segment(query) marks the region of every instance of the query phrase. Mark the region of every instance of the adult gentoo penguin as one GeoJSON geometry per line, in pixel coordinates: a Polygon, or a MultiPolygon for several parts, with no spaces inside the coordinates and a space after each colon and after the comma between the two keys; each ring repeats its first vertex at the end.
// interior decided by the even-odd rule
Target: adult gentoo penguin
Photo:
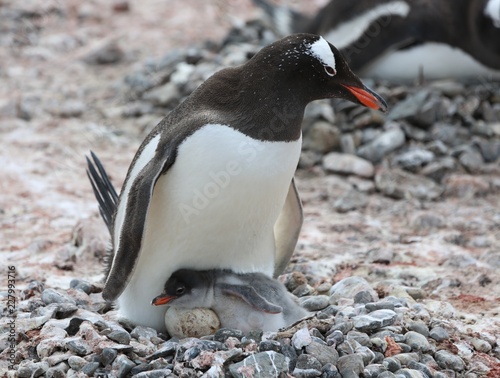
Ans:
{"type": "Polygon", "coordinates": [[[451,2],[447,0],[378,0],[366,1],[332,0],[313,17],[309,19],[283,7],[273,7],[264,0],[253,0],[256,4],[262,7],[271,17],[277,31],[302,32],[321,34],[326,38],[335,42],[337,48],[343,53],[351,68],[366,76],[390,79],[414,79],[421,70],[427,78],[472,78],[480,75],[500,77],[500,0],[455,0],[451,2]]]}
{"type": "Polygon", "coordinates": [[[198,271],[182,269],[173,273],[166,282],[162,293],[154,298],[151,303],[156,306],[166,304],[182,308],[210,308],[217,314],[222,328],[238,329],[246,333],[252,330],[276,331],[293,323],[308,315],[306,310],[294,302],[290,294],[282,283],[261,273],[236,274],[227,270],[216,270],[198,271]]]}
{"type": "Polygon", "coordinates": [[[229,269],[237,273],[260,272],[270,277],[279,275],[286,266],[295,247],[302,222],[302,209],[293,178],[301,150],[301,124],[305,107],[311,101],[324,98],[344,98],[374,109],[386,110],[386,103],[355,76],[337,49],[320,36],[308,34],[297,34],[286,37],[264,48],[246,63],[238,67],[223,69],[208,79],[154,128],[141,145],[130,166],[112,218],[112,252],[103,291],[105,300],[117,300],[119,316],[136,324],[164,329],[165,308],[150,306],[149,300],[163,290],[163,283],[178,269],[229,269]]]}

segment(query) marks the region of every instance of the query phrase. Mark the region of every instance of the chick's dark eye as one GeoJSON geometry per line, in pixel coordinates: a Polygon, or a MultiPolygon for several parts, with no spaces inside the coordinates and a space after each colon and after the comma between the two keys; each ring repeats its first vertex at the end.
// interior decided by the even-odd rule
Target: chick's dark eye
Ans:
{"type": "Polygon", "coordinates": [[[325,65],[324,67],[325,71],[329,76],[333,76],[336,75],[336,71],[333,67],[325,65]]]}
{"type": "Polygon", "coordinates": [[[185,287],[181,286],[182,287],[178,287],[176,290],[176,295],[178,295],[179,296],[184,294],[185,292],[185,287]]]}

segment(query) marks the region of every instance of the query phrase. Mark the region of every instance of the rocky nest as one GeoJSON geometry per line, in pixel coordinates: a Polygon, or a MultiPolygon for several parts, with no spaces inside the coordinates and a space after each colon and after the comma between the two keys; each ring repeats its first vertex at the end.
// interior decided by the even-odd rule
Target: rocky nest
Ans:
{"type": "MultiPolygon", "coordinates": [[[[225,377],[358,377],[401,378],[500,377],[500,279],[497,272],[500,267],[500,83],[483,78],[471,84],[447,81],[403,85],[377,81],[365,81],[387,100],[391,110],[385,115],[342,101],[322,101],[309,105],[304,123],[304,147],[297,176],[306,216],[302,237],[286,274],[280,278],[303,306],[313,313],[309,318],[276,333],[257,332],[245,335],[238,331],[221,329],[214,335],[198,339],[175,339],[149,328],[119,323],[111,306],[102,300],[100,284],[77,277],[66,287],[51,287],[35,279],[20,290],[15,314],[3,307],[0,323],[0,366],[8,377],[118,376],[159,377],[225,377]],[[12,321],[15,325],[15,349],[9,339],[12,321]],[[15,369],[8,369],[11,356],[15,369]]],[[[97,113],[110,125],[131,121],[141,138],[169,111],[211,74],[222,67],[243,63],[263,46],[275,40],[272,32],[259,22],[251,22],[232,30],[222,42],[171,51],[160,59],[151,59],[108,87],[119,95],[120,101],[96,106],[97,113]]],[[[103,243],[96,243],[90,225],[100,222],[95,216],[79,220],[72,241],[56,252],[57,268],[68,272],[81,262],[95,266],[102,253],[103,243]]],[[[76,101],[43,107],[54,117],[80,117],[85,109],[76,101]]],[[[112,63],[121,50],[111,43],[87,55],[87,64],[112,63]]],[[[14,110],[19,119],[37,118],[40,107],[24,98],[14,110]]],[[[109,142],[125,131],[108,126],[100,135],[113,151],[119,151],[123,144],[109,142]]]]}

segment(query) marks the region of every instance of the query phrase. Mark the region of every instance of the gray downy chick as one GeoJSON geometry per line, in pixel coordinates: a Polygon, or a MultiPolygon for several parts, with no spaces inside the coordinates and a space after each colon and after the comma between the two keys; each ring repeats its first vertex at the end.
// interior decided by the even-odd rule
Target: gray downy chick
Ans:
{"type": "Polygon", "coordinates": [[[259,329],[265,331],[274,331],[287,326],[308,315],[307,311],[295,303],[285,286],[278,281],[260,273],[237,274],[228,270],[209,270],[201,271],[182,269],[177,271],[166,281],[163,292],[152,300],[152,304],[157,306],[166,304],[181,308],[210,308],[218,315],[222,328],[238,329],[244,332],[259,329]]]}

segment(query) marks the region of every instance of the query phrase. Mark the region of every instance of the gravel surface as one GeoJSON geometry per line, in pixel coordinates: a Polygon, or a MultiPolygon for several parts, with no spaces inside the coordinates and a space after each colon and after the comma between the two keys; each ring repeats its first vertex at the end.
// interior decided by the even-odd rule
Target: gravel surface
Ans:
{"type": "Polygon", "coordinates": [[[261,376],[330,377],[500,377],[500,83],[482,77],[470,85],[451,80],[404,85],[366,80],[391,106],[385,115],[341,101],[323,101],[309,105],[304,124],[304,148],[296,178],[304,206],[305,220],[298,247],[286,274],[279,278],[313,316],[281,332],[244,334],[236,330],[221,330],[211,337],[178,340],[150,329],[117,322],[112,307],[101,299],[102,265],[108,238],[85,174],[85,156],[92,148],[106,165],[114,184],[119,188],[135,150],[150,129],[210,74],[224,66],[242,63],[275,36],[260,22],[243,23],[259,13],[248,3],[213,2],[200,11],[198,2],[114,1],[106,5],[89,2],[5,2],[0,3],[0,56],[2,60],[0,98],[1,166],[0,226],[2,243],[0,258],[6,269],[1,287],[3,303],[0,325],[0,374],[20,377],[107,376],[222,376],[247,377],[259,371],[261,376]],[[15,278],[16,311],[7,306],[9,270],[15,278]],[[13,349],[9,337],[12,323],[16,323],[13,349]],[[7,371],[12,355],[15,368],[7,371]]]}

